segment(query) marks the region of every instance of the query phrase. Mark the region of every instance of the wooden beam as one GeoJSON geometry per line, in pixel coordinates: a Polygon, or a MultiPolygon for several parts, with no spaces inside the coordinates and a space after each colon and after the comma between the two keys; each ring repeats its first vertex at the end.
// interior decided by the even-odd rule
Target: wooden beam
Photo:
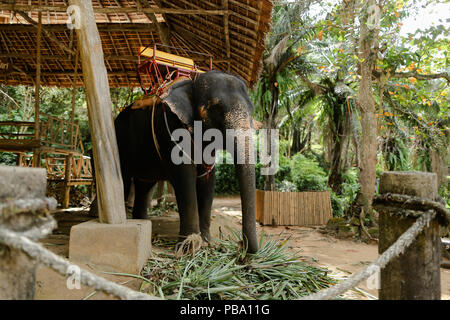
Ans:
{"type": "MultiPolygon", "coordinates": [[[[40,94],[40,88],[41,66],[41,46],[42,24],[42,14],[40,11],[38,14],[37,36],[36,39],[36,70],[35,91],[35,95],[34,118],[34,140],[40,140],[39,125],[39,116],[40,94]]],[[[33,156],[32,167],[40,167],[40,151],[38,147],[33,150],[33,156]]]]}
{"type": "Polygon", "coordinates": [[[125,223],[126,220],[123,185],[121,174],[117,143],[111,113],[111,100],[107,72],[104,62],[103,53],[100,36],[95,22],[92,4],[91,0],[69,0],[69,4],[78,6],[83,20],[80,28],[76,30],[82,65],[87,104],[93,151],[95,162],[95,169],[100,222],[114,224],[125,223]]]}
{"type": "MultiPolygon", "coordinates": [[[[257,37],[257,33],[247,27],[243,26],[239,24],[235,23],[229,19],[229,25],[235,28],[245,32],[250,33],[253,37],[257,37]]],[[[185,0],[181,0],[181,2],[185,4],[186,6],[190,6],[193,9],[201,9],[201,7],[195,4],[190,1],[185,0]]],[[[220,9],[218,5],[214,3],[207,1],[203,1],[203,2],[216,9],[220,9]]],[[[229,6],[228,6],[226,15],[233,15],[234,11],[229,9],[229,6]]],[[[174,8],[179,9],[183,9],[172,3],[166,3],[174,8]]],[[[242,5],[240,6],[245,6],[246,9],[253,12],[258,9],[249,10],[252,8],[246,5],[242,5]]],[[[200,18],[204,21],[210,22],[211,23],[215,23],[210,21],[204,20],[205,18],[201,16],[197,17],[200,18]]],[[[229,0],[228,1],[231,3],[231,1],[229,0]]],[[[156,0],[154,1],[158,1],[160,0],[156,0]]],[[[235,3],[233,4],[236,4],[236,0],[235,3]]]]}
{"type": "MultiPolygon", "coordinates": [[[[155,13],[145,13],[146,17],[151,20],[153,25],[156,25],[160,39],[164,45],[170,46],[170,32],[168,28],[168,27],[163,24],[158,23],[157,18],[155,13]]],[[[150,8],[150,3],[146,0],[136,0],[136,4],[140,10],[144,9],[145,8],[150,8]]],[[[167,50],[170,51],[172,50],[167,50]]]]}
{"type": "MultiPolygon", "coordinates": [[[[125,55],[121,56],[117,55],[105,55],[103,59],[110,61],[118,60],[132,62],[138,63],[138,56],[129,56],[125,55]]],[[[41,60],[66,61],[73,61],[72,56],[67,55],[41,55],[41,60]]],[[[0,53],[0,58],[12,58],[24,60],[33,59],[33,57],[25,56],[19,53],[0,53]]],[[[203,56],[200,57],[193,55],[188,56],[194,60],[194,61],[198,62],[202,61],[203,62],[208,62],[210,58],[206,58],[203,56]]],[[[218,57],[214,59],[214,62],[220,63],[224,63],[230,60],[226,57],[218,57]]],[[[71,71],[61,71],[65,74],[72,74],[71,71]]],[[[22,73],[27,74],[24,70],[18,70],[17,71],[22,73]]]]}
{"type": "MultiPolygon", "coordinates": [[[[41,27],[42,33],[44,33],[48,38],[54,42],[63,50],[69,53],[74,54],[76,53],[59,40],[53,33],[46,30],[45,28],[41,27]]],[[[37,27],[37,23],[32,19],[24,12],[20,11],[15,11],[20,15],[29,23],[36,27],[37,27]]]]}
{"type": "MultiPolygon", "coordinates": [[[[73,61],[74,56],[70,55],[41,55],[41,60],[46,60],[67,61],[73,61]]],[[[104,58],[106,60],[121,60],[133,62],[137,62],[138,60],[137,56],[119,55],[105,55],[104,58]]],[[[0,53],[0,58],[11,58],[24,60],[33,59],[33,57],[20,53],[0,53]]]]}
{"type": "MultiPolygon", "coordinates": [[[[164,13],[161,14],[168,29],[168,32],[170,36],[171,30],[171,25],[166,14],[164,13]]],[[[163,7],[162,1],[160,0],[153,0],[158,7],[161,8],[163,7]]]]}
{"type": "Polygon", "coordinates": [[[244,4],[244,3],[234,0],[229,0],[230,3],[234,5],[238,6],[244,9],[254,13],[258,15],[260,13],[258,9],[252,7],[252,6],[244,4]]]}
{"type": "Polygon", "coordinates": [[[73,129],[74,131],[74,120],[76,103],[77,83],[78,72],[79,52],[79,48],[78,46],[75,58],[74,70],[74,74],[72,87],[72,91],[71,112],[71,119],[70,144],[73,146],[72,149],[76,148],[74,141],[73,129]]]}
{"type": "MultiPolygon", "coordinates": [[[[74,76],[76,71],[72,70],[62,70],[60,71],[41,71],[41,77],[58,76],[74,76]]],[[[110,76],[135,76],[136,78],[137,74],[136,71],[111,71],[106,73],[110,76]]],[[[25,73],[17,71],[16,72],[12,72],[9,74],[22,74],[26,75],[35,74],[35,70],[30,70],[29,72],[25,73]]],[[[77,73],[80,73],[81,70],[78,70],[77,73]]],[[[84,71],[83,74],[84,76],[84,71]]]]}
{"type": "MultiPolygon", "coordinates": [[[[105,14],[126,13],[144,13],[169,14],[192,15],[223,15],[228,13],[224,10],[190,9],[181,9],[159,8],[155,8],[153,7],[149,8],[127,7],[93,7],[93,13],[105,14]]],[[[4,4],[0,4],[0,10],[18,11],[31,12],[40,12],[44,11],[53,12],[58,12],[67,13],[67,6],[39,5],[4,4]]]]}
{"type": "Polygon", "coordinates": [[[66,209],[67,208],[69,207],[70,197],[70,188],[71,190],[70,181],[72,168],[73,156],[72,154],[68,154],[65,158],[64,185],[62,193],[63,199],[62,204],[62,208],[66,209]]]}
{"type": "MultiPolygon", "coordinates": [[[[225,37],[225,42],[226,54],[227,58],[230,58],[231,56],[230,40],[229,25],[229,16],[228,14],[223,16],[224,31],[225,37]]],[[[228,10],[228,0],[222,0],[222,5],[224,10],[228,10]]],[[[230,63],[228,63],[228,67],[227,68],[229,72],[230,70],[230,63]]]]}
{"type": "MultiPolygon", "coordinates": [[[[143,32],[147,31],[150,32],[158,30],[155,25],[150,23],[97,23],[98,30],[101,32],[115,32],[130,31],[143,32]]],[[[14,23],[12,24],[0,24],[0,29],[7,32],[10,31],[36,32],[36,27],[30,24],[18,24],[14,23]]],[[[69,30],[66,24],[43,24],[44,29],[50,32],[68,32],[69,30]]]]}

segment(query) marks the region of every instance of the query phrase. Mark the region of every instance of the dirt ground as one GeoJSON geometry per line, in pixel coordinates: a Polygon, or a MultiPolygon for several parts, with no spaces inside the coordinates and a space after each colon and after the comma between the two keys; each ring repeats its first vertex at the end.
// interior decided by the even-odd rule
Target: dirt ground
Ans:
{"type": "MultiPolygon", "coordinates": [[[[352,274],[361,270],[378,257],[378,248],[376,244],[368,244],[351,240],[340,240],[324,232],[324,228],[319,226],[313,227],[280,226],[276,227],[257,225],[258,234],[263,230],[265,234],[269,235],[277,239],[285,239],[289,238],[288,247],[299,255],[302,260],[311,264],[327,268],[332,271],[330,275],[338,279],[344,279],[352,274]]],[[[241,209],[239,197],[216,197],[213,204],[211,233],[213,237],[219,237],[228,233],[226,226],[236,229],[241,229],[241,209]]],[[[68,243],[70,226],[91,219],[78,209],[71,209],[55,213],[59,228],[50,236],[42,241],[45,247],[54,252],[65,257],[68,257],[68,243]]],[[[344,296],[349,299],[377,299],[378,291],[368,287],[365,280],[354,290],[348,291],[344,296]]],[[[450,300],[450,270],[441,268],[442,299],[450,300]]]]}
{"type": "MultiPolygon", "coordinates": [[[[323,232],[324,227],[313,227],[281,226],[275,227],[258,225],[257,229],[258,233],[264,230],[265,234],[270,235],[276,239],[284,239],[289,238],[288,244],[290,249],[298,253],[303,260],[317,266],[325,267],[332,271],[331,275],[339,279],[347,278],[348,276],[361,270],[368,265],[378,257],[378,248],[377,244],[368,244],[351,240],[344,240],[338,239],[323,232]]],[[[219,197],[214,200],[213,207],[213,219],[220,219],[225,223],[236,229],[241,228],[241,210],[239,197],[219,197]]],[[[359,289],[347,292],[346,297],[352,299],[373,299],[378,297],[378,290],[368,288],[366,281],[364,281],[358,285],[359,289]]],[[[441,285],[442,299],[450,300],[450,270],[441,268],[441,285]]],[[[213,235],[218,236],[217,230],[212,229],[213,235]]],[[[374,286],[369,283],[370,287],[374,286]]]]}

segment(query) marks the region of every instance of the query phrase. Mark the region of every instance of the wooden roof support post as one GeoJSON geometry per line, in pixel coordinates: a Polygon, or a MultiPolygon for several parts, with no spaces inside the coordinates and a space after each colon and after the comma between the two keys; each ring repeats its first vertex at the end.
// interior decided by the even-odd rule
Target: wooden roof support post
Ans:
{"type": "Polygon", "coordinates": [[[71,117],[70,122],[71,120],[70,143],[71,144],[73,150],[76,150],[76,143],[74,143],[75,136],[73,131],[74,129],[75,103],[76,104],[77,83],[78,72],[79,54],[79,46],[76,51],[75,61],[74,66],[74,76],[72,90],[71,112],[71,117]]]}
{"type": "MultiPolygon", "coordinates": [[[[41,57],[41,45],[42,23],[42,14],[40,11],[38,14],[38,21],[36,43],[36,70],[35,89],[34,128],[34,140],[40,140],[39,125],[39,113],[40,99],[40,95],[41,57]]],[[[32,167],[40,167],[40,151],[38,147],[33,150],[33,156],[32,167]]]]}
{"type": "MultiPolygon", "coordinates": [[[[223,16],[224,29],[225,43],[227,59],[230,59],[231,55],[230,41],[229,32],[229,15],[228,13],[223,16]]],[[[222,8],[228,12],[228,0],[222,0],[222,8]]],[[[227,71],[230,71],[230,61],[228,61],[227,71]]]]}
{"type": "MultiPolygon", "coordinates": [[[[146,17],[149,18],[156,27],[158,31],[159,36],[163,44],[167,46],[170,46],[170,30],[167,26],[163,24],[158,22],[155,13],[145,13],[146,17]]],[[[147,0],[136,0],[136,4],[140,11],[144,8],[146,8],[150,7],[150,6],[147,0]]],[[[166,51],[172,52],[171,48],[165,48],[166,51]]],[[[167,25],[168,23],[165,17],[165,21],[167,25]]],[[[161,4],[160,2],[159,7],[161,4]]]]}
{"type": "Polygon", "coordinates": [[[123,186],[120,167],[117,143],[111,113],[111,102],[109,86],[100,36],[95,22],[94,13],[91,0],[69,0],[69,4],[77,6],[79,10],[80,28],[76,30],[82,65],[88,112],[95,164],[95,171],[100,222],[114,224],[125,223],[126,219],[123,186]]]}

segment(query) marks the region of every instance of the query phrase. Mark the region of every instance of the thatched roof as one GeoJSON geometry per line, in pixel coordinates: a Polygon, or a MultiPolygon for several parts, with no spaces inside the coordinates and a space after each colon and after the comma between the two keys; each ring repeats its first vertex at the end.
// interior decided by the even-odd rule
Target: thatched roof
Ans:
{"type": "MultiPolygon", "coordinates": [[[[264,44],[264,36],[270,27],[272,4],[270,0],[130,0],[92,0],[96,19],[102,42],[106,66],[111,87],[130,87],[139,86],[136,69],[139,46],[150,46],[156,42],[182,48],[171,53],[190,56],[200,66],[208,67],[204,56],[194,56],[185,53],[182,49],[198,51],[212,55],[214,69],[228,70],[242,77],[251,85],[257,81],[264,44]]],[[[36,38],[38,11],[42,11],[41,74],[41,84],[64,87],[72,86],[74,76],[76,49],[76,37],[73,30],[68,29],[66,25],[68,0],[0,0],[0,63],[9,63],[9,72],[0,72],[0,83],[11,85],[25,84],[30,86],[34,83],[36,68],[36,38]]],[[[78,75],[81,76],[81,64],[78,64],[78,75]]],[[[78,85],[83,85],[79,76],[77,80],[78,85]]]]}

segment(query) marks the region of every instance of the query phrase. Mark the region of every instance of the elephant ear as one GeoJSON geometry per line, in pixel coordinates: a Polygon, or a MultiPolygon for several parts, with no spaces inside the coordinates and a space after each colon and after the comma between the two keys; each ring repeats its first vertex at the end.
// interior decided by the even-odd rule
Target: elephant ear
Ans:
{"type": "Polygon", "coordinates": [[[193,83],[191,79],[186,80],[174,83],[167,91],[160,96],[160,98],[181,121],[191,129],[193,128],[194,121],[193,102],[193,83]]]}

